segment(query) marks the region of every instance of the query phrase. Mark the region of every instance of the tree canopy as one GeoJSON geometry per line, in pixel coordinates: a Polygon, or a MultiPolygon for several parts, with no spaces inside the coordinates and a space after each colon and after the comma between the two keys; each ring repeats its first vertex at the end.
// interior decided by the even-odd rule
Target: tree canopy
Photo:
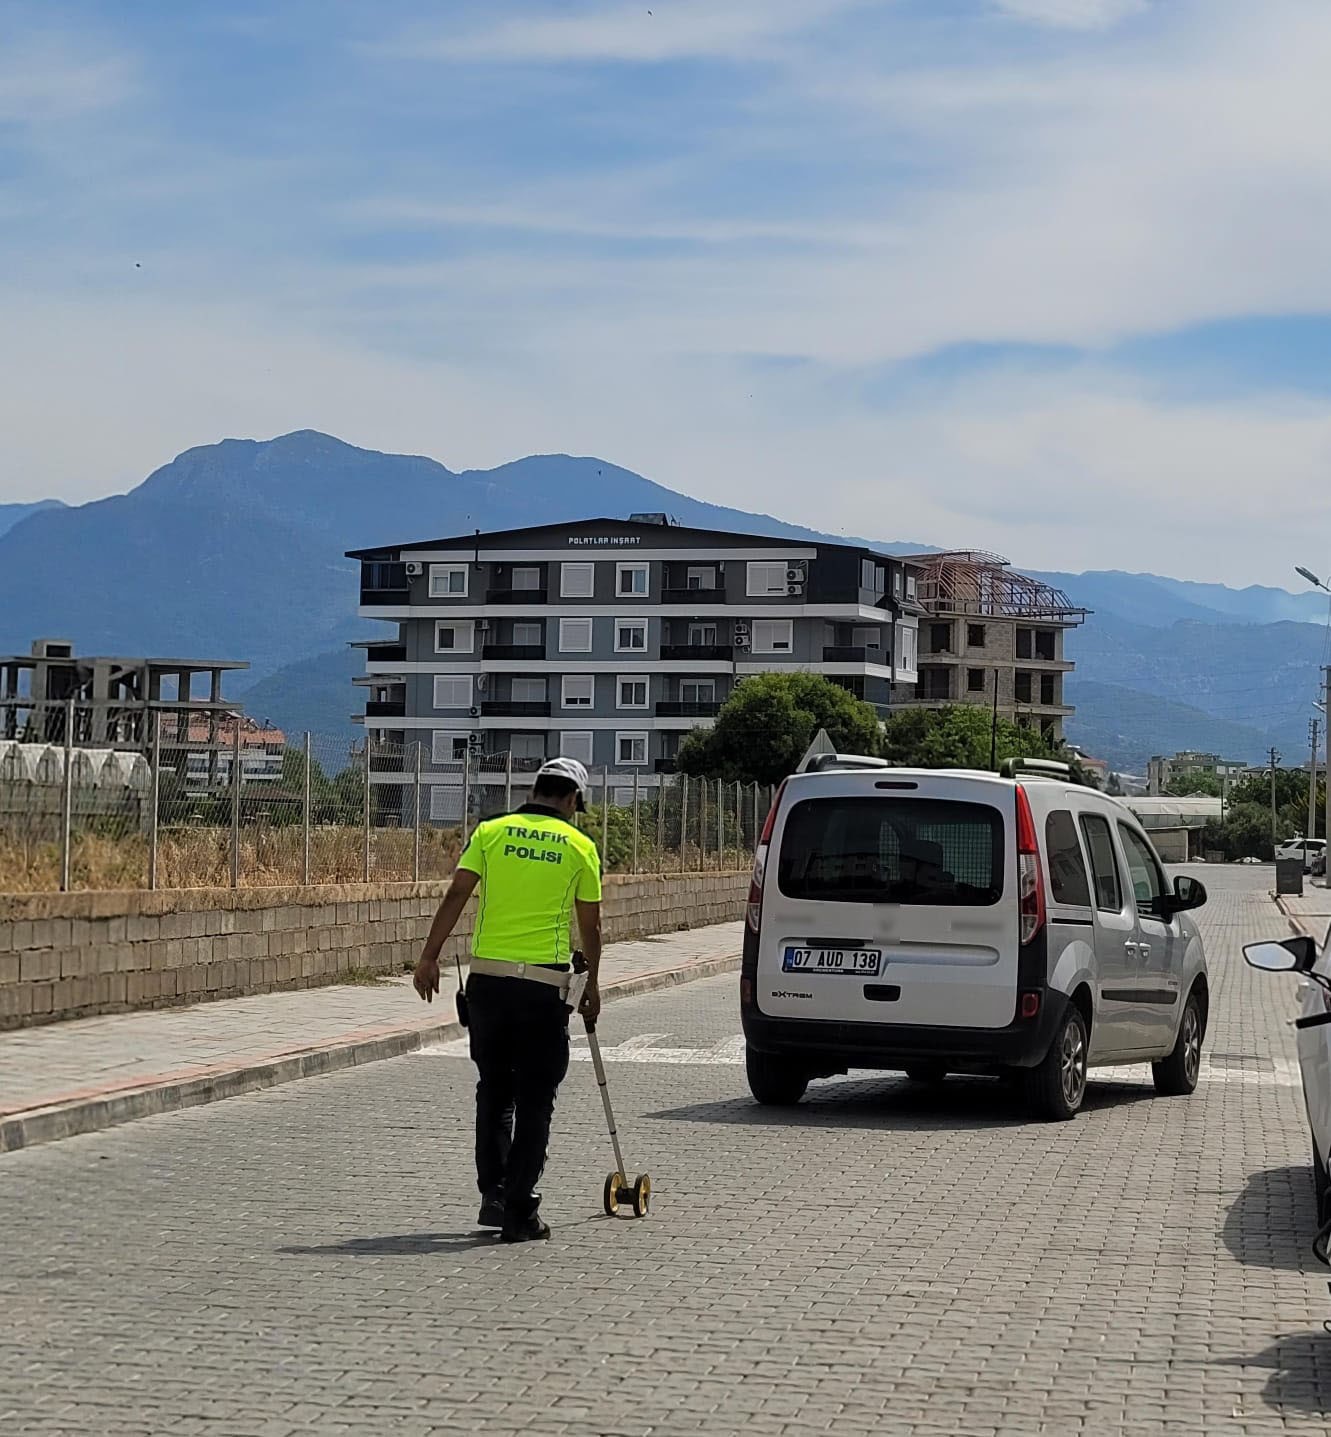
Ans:
{"type": "Polygon", "coordinates": [[[919,708],[905,710],[886,720],[882,753],[890,760],[903,766],[930,768],[965,768],[989,771],[992,745],[998,765],[1009,758],[1034,758],[1074,762],[1060,745],[1051,744],[1038,732],[999,717],[996,745],[992,743],[994,717],[989,709],[973,705],[953,705],[937,709],[919,708]]]}
{"type": "Polygon", "coordinates": [[[1221,784],[1216,775],[1205,771],[1184,772],[1173,778],[1166,787],[1166,792],[1169,796],[1178,797],[1205,796],[1220,797],[1222,792],[1221,784]]]}

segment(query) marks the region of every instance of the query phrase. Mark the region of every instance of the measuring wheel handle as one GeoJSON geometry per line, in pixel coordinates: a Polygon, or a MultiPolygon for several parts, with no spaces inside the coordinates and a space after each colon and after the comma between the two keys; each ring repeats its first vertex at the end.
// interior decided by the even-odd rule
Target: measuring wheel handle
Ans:
{"type": "Polygon", "coordinates": [[[651,1180],[649,1175],[640,1173],[635,1180],[631,1192],[632,1209],[635,1217],[644,1217],[648,1214],[651,1192],[651,1180]]]}
{"type": "Polygon", "coordinates": [[[613,1172],[606,1177],[603,1196],[604,1208],[607,1215],[612,1217],[617,1215],[622,1192],[624,1187],[625,1179],[623,1174],[619,1172],[613,1172]]]}

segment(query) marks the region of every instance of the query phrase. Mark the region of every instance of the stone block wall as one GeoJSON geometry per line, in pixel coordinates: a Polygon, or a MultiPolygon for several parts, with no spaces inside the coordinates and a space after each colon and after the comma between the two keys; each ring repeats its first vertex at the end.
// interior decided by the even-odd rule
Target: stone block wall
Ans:
{"type": "MultiPolygon", "coordinates": [[[[446,884],[379,884],[345,886],[0,896],[0,1030],[95,1014],[158,1007],[336,982],[354,972],[396,973],[416,958],[446,884]]],[[[603,905],[604,938],[611,942],[740,919],[747,890],[748,873],[607,877],[603,905]]],[[[467,955],[472,908],[468,909],[443,954],[445,963],[467,955]]]]}

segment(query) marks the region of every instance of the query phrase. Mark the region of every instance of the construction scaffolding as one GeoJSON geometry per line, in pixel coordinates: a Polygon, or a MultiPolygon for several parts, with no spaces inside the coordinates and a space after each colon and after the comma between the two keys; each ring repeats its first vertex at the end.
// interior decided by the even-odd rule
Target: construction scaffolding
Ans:
{"type": "Polygon", "coordinates": [[[1089,611],[1074,604],[1066,593],[1042,581],[1012,570],[1008,561],[999,555],[977,550],[958,550],[904,557],[903,561],[918,568],[918,603],[932,615],[951,615],[980,618],[1013,619],[1069,625],[1080,625],[1089,611]]]}

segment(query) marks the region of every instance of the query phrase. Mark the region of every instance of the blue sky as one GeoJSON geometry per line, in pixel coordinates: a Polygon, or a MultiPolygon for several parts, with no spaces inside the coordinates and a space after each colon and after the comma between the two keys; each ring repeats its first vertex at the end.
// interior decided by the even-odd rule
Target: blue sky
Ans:
{"type": "Polygon", "coordinates": [[[1331,8],[1321,0],[552,0],[178,3],[0,3],[0,500],[91,497],[127,487],[183,448],[225,437],[318,427],[371,447],[429,453],[453,467],[485,466],[537,450],[599,454],[682,490],[837,530],[996,549],[1031,567],[1147,569],[1238,584],[1289,581],[1292,562],[1323,568],[1331,481],[1331,150],[1331,8]]]}

